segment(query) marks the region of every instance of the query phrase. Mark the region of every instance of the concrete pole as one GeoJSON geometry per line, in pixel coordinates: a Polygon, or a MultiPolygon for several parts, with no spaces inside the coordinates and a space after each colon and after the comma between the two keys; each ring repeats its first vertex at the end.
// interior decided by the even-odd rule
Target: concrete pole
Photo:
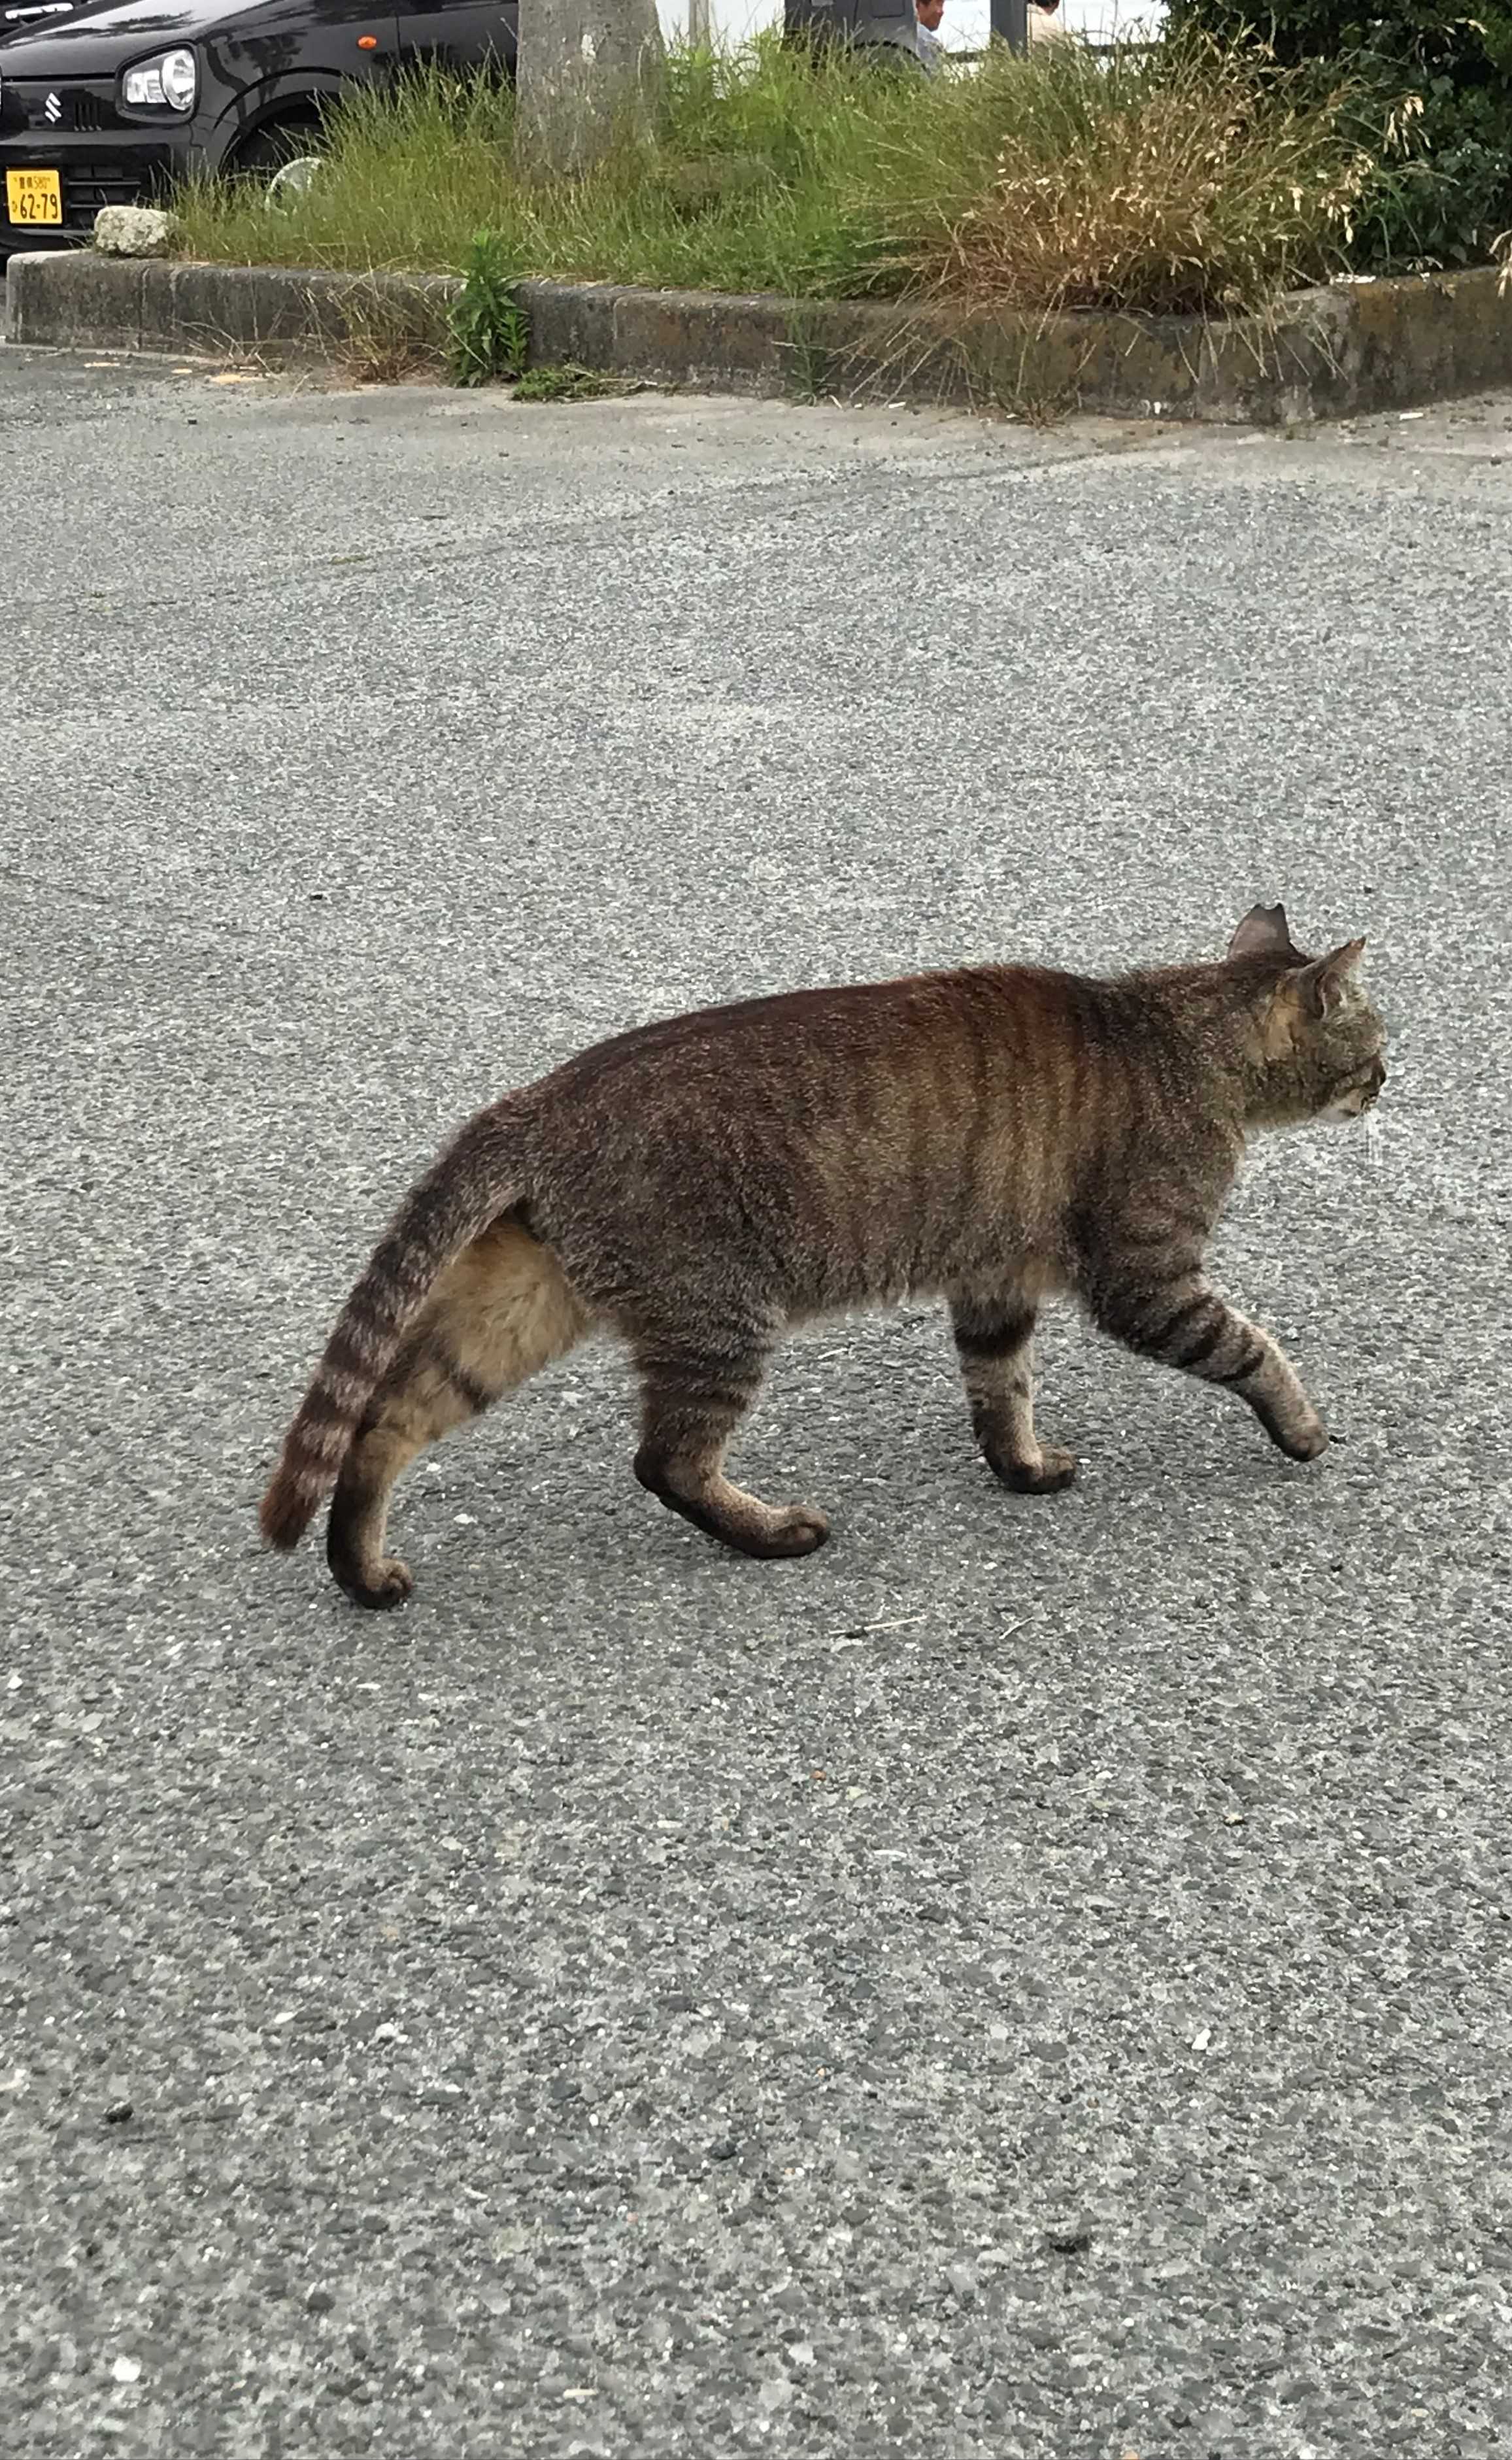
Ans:
{"type": "Polygon", "coordinates": [[[1028,0],[990,0],[990,22],[992,35],[1006,42],[1010,48],[1021,54],[1028,52],[1028,0]]]}
{"type": "Polygon", "coordinates": [[[516,150],[518,164],[529,175],[576,177],[589,169],[614,143],[648,128],[666,62],[655,0],[519,0],[516,150]]]}

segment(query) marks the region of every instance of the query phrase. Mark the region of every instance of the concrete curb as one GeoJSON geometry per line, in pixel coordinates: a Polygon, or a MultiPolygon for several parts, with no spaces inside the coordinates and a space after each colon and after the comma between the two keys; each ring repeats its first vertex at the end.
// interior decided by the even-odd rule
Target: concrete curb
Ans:
{"type": "Polygon", "coordinates": [[[460,286],[456,278],[384,274],[367,276],[279,267],[244,267],[174,261],[126,259],[79,250],[11,257],[8,268],[7,339],[20,345],[218,356],[248,352],[277,363],[330,357],[380,323],[388,329],[412,331],[417,348],[440,347],[451,299],[460,286]]]}
{"type": "MultiPolygon", "coordinates": [[[[1297,294],[1270,320],[1203,321],[1081,312],[1052,317],[981,317],[962,329],[934,313],[872,303],[818,302],[524,280],[516,294],[529,320],[532,364],[567,363],[656,385],[803,398],[839,396],[1273,424],[1406,407],[1512,383],[1512,299],[1490,267],[1467,272],[1348,285],[1297,294]]],[[[8,339],[22,345],[226,355],[245,351],[279,364],[337,356],[353,345],[410,343],[417,353],[440,350],[457,278],[120,260],[83,251],[12,257],[8,273],[8,339]]]]}

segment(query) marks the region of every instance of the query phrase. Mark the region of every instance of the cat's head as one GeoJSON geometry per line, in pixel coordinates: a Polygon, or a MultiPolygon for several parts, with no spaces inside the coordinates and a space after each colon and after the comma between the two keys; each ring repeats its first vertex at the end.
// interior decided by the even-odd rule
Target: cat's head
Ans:
{"type": "Polygon", "coordinates": [[[1358,1118],[1374,1105],[1385,1082],[1385,1030],[1359,973],[1366,941],[1353,939],[1320,958],[1310,958],[1293,945],[1283,906],[1253,907],[1236,927],[1226,956],[1249,993],[1255,1034],[1254,1124],[1343,1122],[1358,1118]]]}

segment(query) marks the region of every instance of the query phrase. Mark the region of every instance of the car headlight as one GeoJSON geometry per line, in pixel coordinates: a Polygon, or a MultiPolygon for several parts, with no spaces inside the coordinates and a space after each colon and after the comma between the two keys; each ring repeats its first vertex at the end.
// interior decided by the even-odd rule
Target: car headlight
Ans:
{"type": "Polygon", "coordinates": [[[177,48],[125,71],[122,82],[122,97],[129,106],[165,106],[182,114],[192,110],[197,96],[198,71],[195,53],[187,48],[177,48]]]}

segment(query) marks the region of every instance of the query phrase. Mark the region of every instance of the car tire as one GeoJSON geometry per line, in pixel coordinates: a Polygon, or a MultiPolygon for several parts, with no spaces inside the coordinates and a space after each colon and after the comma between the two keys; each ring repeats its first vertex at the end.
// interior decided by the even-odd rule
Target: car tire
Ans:
{"type": "Polygon", "coordinates": [[[312,117],[277,123],[255,133],[231,156],[228,168],[233,177],[268,179],[296,159],[320,158],[325,150],[324,127],[319,117],[312,117]]]}

